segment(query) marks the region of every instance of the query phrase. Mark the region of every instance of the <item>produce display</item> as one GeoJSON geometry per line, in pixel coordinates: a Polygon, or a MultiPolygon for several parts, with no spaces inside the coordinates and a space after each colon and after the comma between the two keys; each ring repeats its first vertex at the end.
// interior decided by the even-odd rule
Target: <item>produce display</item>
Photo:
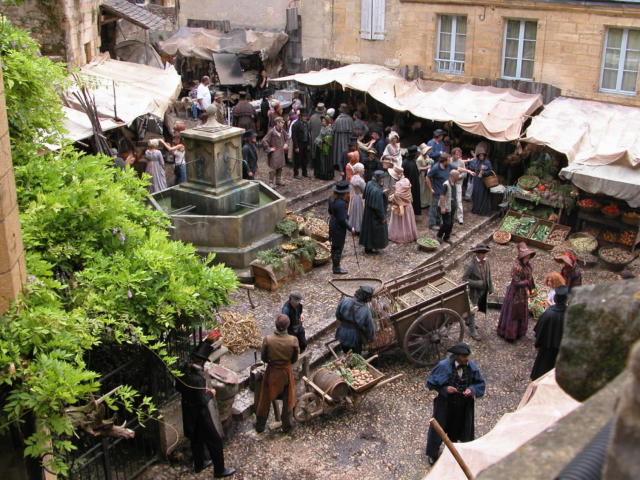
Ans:
{"type": "Polygon", "coordinates": [[[524,175],[518,179],[517,184],[522,188],[526,190],[531,190],[539,185],[540,181],[539,177],[532,175],[524,175]]]}
{"type": "Polygon", "coordinates": [[[615,217],[619,216],[621,212],[619,208],[616,204],[611,203],[603,208],[601,209],[602,213],[611,217],[615,217]]]}
{"type": "Polygon", "coordinates": [[[298,234],[299,230],[299,224],[295,221],[291,219],[286,218],[279,221],[276,225],[275,229],[277,233],[280,233],[290,238],[298,234]]]}
{"type": "Polygon", "coordinates": [[[354,353],[350,353],[343,357],[328,363],[324,367],[337,372],[343,379],[346,383],[355,388],[362,387],[376,379],[369,371],[366,361],[361,355],[354,353]]]}
{"type": "Polygon", "coordinates": [[[611,243],[617,243],[618,241],[618,233],[613,231],[605,231],[601,233],[600,238],[605,241],[611,243]]]}
{"type": "Polygon", "coordinates": [[[532,240],[535,240],[540,242],[544,242],[547,237],[548,236],[550,231],[550,227],[545,225],[539,225],[535,230],[532,236],[531,237],[532,240]]]}
{"type": "Polygon", "coordinates": [[[556,228],[546,237],[545,243],[552,245],[558,245],[562,243],[566,237],[569,231],[565,230],[556,228]]]}
{"type": "Polygon", "coordinates": [[[633,212],[630,211],[623,214],[623,221],[626,223],[634,225],[640,225],[640,214],[633,212]]]}
{"type": "Polygon", "coordinates": [[[599,251],[599,256],[607,262],[614,264],[624,264],[628,263],[633,260],[634,256],[628,251],[619,247],[609,247],[605,248],[601,248],[599,251]]]}
{"type": "Polygon", "coordinates": [[[513,216],[508,216],[506,217],[505,217],[499,229],[510,233],[515,233],[515,232],[518,227],[520,219],[513,216]]]}
{"type": "Polygon", "coordinates": [[[535,217],[522,217],[519,221],[517,230],[515,232],[516,235],[523,237],[528,237],[530,231],[533,224],[537,221],[535,217]]]}
{"type": "Polygon", "coordinates": [[[297,247],[295,245],[289,244],[283,244],[282,243],[281,248],[286,251],[291,251],[296,250],[297,247]]]}
{"type": "Polygon", "coordinates": [[[578,206],[582,208],[589,209],[596,209],[596,210],[601,208],[601,204],[593,199],[587,198],[582,200],[578,201],[578,206]]]}
{"type": "Polygon", "coordinates": [[[493,234],[493,238],[497,243],[502,244],[506,243],[511,239],[511,235],[509,232],[502,230],[498,230],[493,234]]]}
{"type": "Polygon", "coordinates": [[[619,243],[623,245],[631,247],[634,245],[636,237],[636,231],[632,230],[625,230],[625,231],[621,233],[618,239],[618,243],[619,243]]]}
{"type": "Polygon", "coordinates": [[[329,226],[327,222],[319,218],[310,216],[305,219],[305,232],[309,235],[319,238],[328,239],[329,235],[329,226]]]}
{"type": "Polygon", "coordinates": [[[582,231],[591,235],[596,238],[599,237],[600,233],[603,232],[601,228],[594,224],[590,224],[584,227],[583,227],[582,231]]]}
{"type": "Polygon", "coordinates": [[[430,248],[435,248],[439,247],[439,242],[436,240],[432,238],[426,237],[421,237],[417,239],[417,243],[422,246],[430,248]]]}
{"type": "Polygon", "coordinates": [[[547,292],[539,290],[535,296],[528,298],[528,303],[529,311],[534,319],[538,319],[549,305],[547,298],[547,292]]]}
{"type": "Polygon", "coordinates": [[[584,236],[586,237],[579,237],[570,239],[569,242],[574,250],[578,253],[589,253],[596,249],[598,245],[597,241],[595,238],[584,236]]]}
{"type": "Polygon", "coordinates": [[[224,345],[234,354],[243,354],[249,347],[258,348],[262,345],[262,333],[253,315],[251,314],[242,314],[228,311],[230,312],[223,312],[217,313],[221,321],[217,327],[224,345]]]}

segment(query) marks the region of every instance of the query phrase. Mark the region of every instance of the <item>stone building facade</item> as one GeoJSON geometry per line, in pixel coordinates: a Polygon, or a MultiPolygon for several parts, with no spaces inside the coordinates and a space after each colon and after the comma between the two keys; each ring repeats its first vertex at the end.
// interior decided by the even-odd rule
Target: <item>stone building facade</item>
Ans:
{"type": "Polygon", "coordinates": [[[391,67],[418,66],[424,78],[456,82],[468,82],[474,79],[503,79],[545,83],[558,87],[565,96],[639,106],[638,81],[640,66],[640,3],[608,1],[462,0],[438,1],[428,0],[301,0],[302,29],[302,54],[305,59],[325,59],[348,63],[374,63],[391,67]]]}
{"type": "Polygon", "coordinates": [[[286,23],[286,9],[291,4],[291,0],[271,0],[267,1],[247,0],[180,0],[179,26],[203,26],[207,23],[194,24],[194,20],[198,22],[211,22],[211,27],[218,26],[217,22],[229,22],[232,27],[245,27],[281,31],[285,29],[286,23]]]}

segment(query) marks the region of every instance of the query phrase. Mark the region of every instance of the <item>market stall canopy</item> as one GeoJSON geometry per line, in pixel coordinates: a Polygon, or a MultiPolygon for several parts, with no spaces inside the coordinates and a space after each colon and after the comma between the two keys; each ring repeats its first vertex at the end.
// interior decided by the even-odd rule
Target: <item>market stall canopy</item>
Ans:
{"type": "Polygon", "coordinates": [[[126,40],[115,45],[114,50],[118,60],[152,66],[158,68],[163,68],[163,62],[159,55],[151,44],[142,42],[137,40],[126,40]]]}
{"type": "Polygon", "coordinates": [[[548,104],[541,113],[534,118],[526,132],[526,141],[548,146],[566,155],[570,165],[574,163],[593,165],[617,164],[632,167],[640,166],[640,108],[631,107],[563,97],[558,97],[548,104]]]}
{"type": "MultiPolygon", "coordinates": [[[[454,444],[474,476],[503,459],[526,442],[554,424],[560,419],[578,407],[581,404],[565,393],[555,382],[555,368],[530,384],[523,396],[521,403],[515,411],[504,415],[490,432],[472,442],[454,444]]],[[[466,480],[466,476],[447,448],[424,479],[466,480]]]]}
{"type": "Polygon", "coordinates": [[[100,5],[102,9],[112,15],[126,20],[144,29],[160,29],[164,27],[166,20],[156,15],[145,9],[126,0],[107,0],[100,5]]]}
{"type": "Polygon", "coordinates": [[[583,164],[575,162],[562,169],[559,174],[561,178],[571,181],[574,185],[583,190],[590,193],[604,193],[615,198],[626,201],[631,208],[640,208],[640,167],[633,168],[623,164],[611,164],[605,165],[583,164]]]}
{"type": "Polygon", "coordinates": [[[159,47],[162,52],[171,56],[179,54],[185,57],[194,57],[206,60],[213,61],[213,53],[254,54],[259,54],[263,62],[270,62],[275,60],[282,48],[288,40],[288,34],[281,32],[262,31],[247,29],[233,29],[228,32],[190,27],[181,27],[176,33],[166,40],[158,42],[159,47]]]}
{"type": "MultiPolygon", "coordinates": [[[[81,68],[80,74],[90,86],[95,102],[103,131],[130,124],[139,116],[149,113],[162,118],[172,101],[176,99],[182,87],[181,79],[173,67],[165,69],[110,59],[106,54],[81,68]]],[[[73,141],[84,139],[93,134],[89,119],[72,93],[68,92],[64,95],[65,127],[68,132],[66,137],[73,141]]]]}
{"type": "Polygon", "coordinates": [[[274,79],[274,81],[296,81],[307,85],[318,86],[337,82],[344,88],[362,91],[395,110],[400,111],[408,111],[418,117],[441,122],[452,121],[467,131],[495,141],[508,141],[518,139],[521,135],[522,126],[525,120],[543,104],[541,94],[525,94],[512,89],[494,87],[419,80],[409,81],[402,78],[391,69],[379,65],[365,64],[354,64],[339,68],[299,74],[274,79]]]}

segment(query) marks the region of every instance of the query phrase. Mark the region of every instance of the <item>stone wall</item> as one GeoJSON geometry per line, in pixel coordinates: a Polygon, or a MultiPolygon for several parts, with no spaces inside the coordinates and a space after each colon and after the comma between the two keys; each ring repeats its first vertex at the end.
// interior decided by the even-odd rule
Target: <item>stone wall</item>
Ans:
{"type": "Polygon", "coordinates": [[[534,75],[533,81],[551,84],[560,88],[565,96],[640,106],[639,95],[616,95],[599,92],[599,86],[604,39],[607,26],[640,28],[640,7],[588,6],[530,1],[481,0],[477,1],[451,0],[445,4],[430,0],[386,0],[384,40],[367,40],[360,38],[361,0],[301,0],[303,57],[329,59],[346,63],[374,63],[392,67],[417,65],[424,73],[425,78],[445,81],[468,82],[475,78],[500,78],[505,19],[512,18],[537,20],[537,30],[534,75]],[[434,71],[437,42],[438,15],[467,15],[465,75],[446,75],[434,71]]]}
{"type": "Polygon", "coordinates": [[[69,65],[75,67],[79,67],[89,62],[96,56],[99,51],[100,43],[99,22],[100,8],[101,0],[61,0],[67,20],[66,27],[67,47],[66,58],[69,65]]]}
{"type": "Polygon", "coordinates": [[[291,0],[271,0],[267,1],[247,0],[180,0],[179,26],[187,26],[187,19],[230,21],[232,27],[241,26],[263,29],[284,30],[286,23],[286,10],[291,0]]]}

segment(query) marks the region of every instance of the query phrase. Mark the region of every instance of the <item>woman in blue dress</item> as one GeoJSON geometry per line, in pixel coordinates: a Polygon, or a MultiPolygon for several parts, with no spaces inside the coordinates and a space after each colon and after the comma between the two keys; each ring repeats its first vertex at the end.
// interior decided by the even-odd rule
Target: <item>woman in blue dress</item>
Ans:
{"type": "Polygon", "coordinates": [[[469,164],[469,168],[472,172],[473,179],[472,196],[472,213],[479,215],[486,216],[491,215],[491,200],[489,188],[486,187],[483,181],[483,178],[494,174],[492,165],[487,156],[487,146],[485,142],[480,142],[475,149],[475,156],[469,164]]]}

